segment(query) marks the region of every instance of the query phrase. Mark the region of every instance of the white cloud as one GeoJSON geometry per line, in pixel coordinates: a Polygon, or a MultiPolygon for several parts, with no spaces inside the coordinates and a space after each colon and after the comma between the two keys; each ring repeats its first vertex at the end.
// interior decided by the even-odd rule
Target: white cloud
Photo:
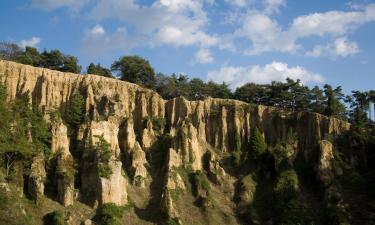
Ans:
{"type": "MultiPolygon", "coordinates": [[[[252,46],[244,52],[251,55],[260,54],[266,52],[274,51],[294,53],[302,47],[298,44],[298,40],[307,37],[318,36],[322,37],[327,35],[336,36],[345,35],[363,25],[367,23],[375,21],[375,4],[368,4],[363,10],[346,12],[342,11],[331,11],[324,13],[316,13],[300,16],[294,19],[289,28],[284,29],[279,25],[277,21],[272,19],[271,16],[264,12],[254,11],[249,11],[243,21],[243,26],[235,32],[235,37],[244,37],[249,39],[252,45],[252,46]]],[[[276,2],[283,2],[281,1],[275,1],[276,2]]]]}
{"type": "Polygon", "coordinates": [[[214,59],[211,52],[208,49],[202,48],[196,53],[195,57],[195,61],[198,63],[205,64],[214,62],[214,59]]]}
{"type": "Polygon", "coordinates": [[[237,7],[244,7],[248,5],[250,5],[256,2],[254,1],[256,0],[225,0],[226,3],[233,5],[237,7]]]}
{"type": "Polygon", "coordinates": [[[106,31],[101,25],[96,25],[90,29],[86,30],[82,44],[82,49],[85,54],[91,59],[97,59],[102,57],[108,53],[122,51],[120,52],[128,51],[136,45],[134,39],[130,38],[125,28],[119,28],[115,31],[111,33],[106,31]]]}
{"type": "MultiPolygon", "coordinates": [[[[159,0],[148,6],[141,5],[132,0],[99,0],[90,13],[90,18],[97,20],[101,20],[111,18],[116,18],[135,30],[134,36],[134,40],[139,40],[137,45],[149,46],[154,47],[154,46],[169,45],[176,47],[187,46],[195,46],[208,51],[210,47],[216,46],[219,43],[220,37],[214,34],[208,34],[205,29],[209,22],[204,8],[205,4],[214,4],[214,0],[198,0],[194,1],[188,0],[159,0]]],[[[228,48],[232,47],[226,40],[225,46],[219,48],[228,48]]],[[[202,52],[198,52],[197,55],[201,55],[202,52]]],[[[204,60],[208,60],[209,57],[204,60]]]]}
{"type": "Polygon", "coordinates": [[[91,29],[89,31],[90,34],[95,35],[103,35],[105,34],[105,30],[104,29],[101,25],[97,25],[95,26],[91,29]]]}
{"type": "Polygon", "coordinates": [[[279,8],[286,5],[286,0],[265,0],[263,1],[264,7],[265,7],[264,12],[268,14],[272,14],[274,12],[279,12],[279,8]]]}
{"type": "Polygon", "coordinates": [[[27,47],[25,46],[36,47],[41,41],[42,40],[38,37],[32,37],[31,39],[27,40],[21,40],[20,42],[20,46],[23,48],[27,47]]]}
{"type": "Polygon", "coordinates": [[[311,82],[316,83],[320,83],[324,81],[324,77],[320,74],[314,73],[304,68],[299,66],[293,67],[289,67],[286,63],[274,61],[273,63],[267,64],[263,66],[256,65],[247,67],[236,67],[224,65],[217,71],[212,71],[208,72],[207,79],[212,80],[219,83],[224,82],[228,83],[232,89],[234,89],[245,84],[246,83],[250,82],[262,84],[266,84],[272,81],[280,81],[284,82],[288,78],[296,79],[300,79],[302,83],[307,83],[311,82]]]}
{"type": "Polygon", "coordinates": [[[244,21],[242,28],[236,31],[236,36],[248,38],[252,42],[252,47],[244,52],[250,55],[256,55],[265,52],[272,51],[291,52],[295,52],[299,47],[295,42],[294,38],[289,32],[283,31],[276,21],[271,19],[270,17],[263,13],[255,11],[248,13],[244,21]]]}
{"type": "Polygon", "coordinates": [[[46,10],[53,10],[62,7],[67,7],[73,11],[78,11],[90,0],[31,0],[31,5],[34,7],[40,8],[46,10]]]}
{"type": "Polygon", "coordinates": [[[348,41],[346,37],[341,37],[336,39],[333,43],[330,43],[326,45],[319,45],[315,46],[313,50],[307,52],[306,55],[309,56],[318,57],[324,55],[324,56],[339,57],[344,57],[357,54],[361,51],[357,44],[353,42],[348,41]]]}

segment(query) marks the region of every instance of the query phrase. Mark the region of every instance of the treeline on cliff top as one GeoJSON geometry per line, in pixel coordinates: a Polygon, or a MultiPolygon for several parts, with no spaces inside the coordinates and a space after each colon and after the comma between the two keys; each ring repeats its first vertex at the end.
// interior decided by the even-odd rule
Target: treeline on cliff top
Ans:
{"type": "MultiPolygon", "coordinates": [[[[165,99],[170,99],[176,97],[183,96],[190,100],[202,100],[207,97],[230,99],[236,99],[254,104],[259,104],[297,111],[307,111],[320,113],[329,116],[333,116],[340,119],[354,121],[354,115],[357,108],[368,113],[368,116],[371,120],[372,114],[371,103],[375,102],[375,91],[371,90],[366,92],[356,91],[352,91],[351,95],[344,95],[340,86],[334,88],[330,85],[326,84],[323,89],[317,86],[310,88],[302,84],[299,80],[295,80],[287,78],[285,82],[272,82],[269,84],[262,84],[248,83],[238,88],[233,92],[226,83],[219,84],[212,81],[205,82],[198,78],[189,79],[187,75],[166,75],[162,73],[155,73],[155,71],[147,60],[138,56],[124,56],[113,62],[110,69],[103,67],[99,64],[90,63],[86,70],[86,74],[94,74],[107,77],[114,78],[138,84],[156,91],[165,99]]],[[[3,42],[0,42],[0,59],[4,59],[34,66],[47,68],[64,72],[80,73],[83,67],[78,64],[77,57],[65,54],[56,49],[40,52],[36,48],[30,47],[22,48],[16,44],[3,42]]],[[[372,112],[375,119],[375,104],[372,112]]]]}

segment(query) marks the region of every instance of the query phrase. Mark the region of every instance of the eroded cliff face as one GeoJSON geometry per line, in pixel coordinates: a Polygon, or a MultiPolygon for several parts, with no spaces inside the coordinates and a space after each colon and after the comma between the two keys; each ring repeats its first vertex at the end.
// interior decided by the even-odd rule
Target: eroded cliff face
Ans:
{"type": "MultiPolygon", "coordinates": [[[[165,206],[164,212],[175,219],[183,209],[176,206],[170,194],[170,190],[180,190],[184,192],[186,188],[182,174],[178,173],[178,168],[188,168],[194,171],[202,171],[208,175],[213,186],[224,187],[220,190],[228,190],[223,201],[227,201],[234,192],[233,183],[237,180],[233,174],[225,168],[225,158],[232,152],[246,148],[250,140],[252,128],[257,127],[263,132],[267,143],[271,146],[285,139],[291,129],[297,136],[297,146],[295,154],[301,156],[305,163],[319,165],[320,170],[330,170],[330,163],[325,161],[332,157],[332,152],[326,142],[320,145],[320,141],[327,135],[337,135],[350,128],[350,124],[339,120],[314,113],[304,112],[290,112],[271,107],[250,105],[240,101],[208,98],[203,101],[189,101],[181,97],[170,100],[164,100],[155,92],[127,82],[93,75],[81,75],[28,66],[6,61],[0,61],[0,80],[7,86],[9,101],[27,93],[32,103],[41,108],[46,118],[51,124],[53,154],[60,152],[59,162],[72,157],[79,166],[73,180],[63,176],[57,178],[58,194],[58,201],[65,205],[70,205],[79,200],[94,205],[110,202],[120,205],[127,204],[129,198],[128,189],[143,189],[165,206]],[[64,115],[72,96],[79,92],[85,99],[84,109],[85,119],[75,134],[69,134],[66,125],[61,121],[52,120],[49,113],[57,111],[64,115]],[[101,135],[110,146],[111,156],[109,163],[112,173],[106,177],[101,177],[97,157],[85,158],[76,155],[73,148],[85,148],[89,143],[95,145],[101,135]],[[155,148],[168,133],[169,148],[161,156],[161,164],[155,165],[155,148]],[[165,121],[165,126],[160,127],[155,121],[165,121]],[[72,148],[71,143],[74,138],[76,142],[72,148]]],[[[31,183],[33,195],[43,193],[44,189],[42,181],[46,173],[42,171],[33,177],[31,183]]],[[[35,160],[35,171],[40,171],[43,165],[36,166],[38,159],[35,160]]],[[[330,178],[321,174],[323,181],[330,178]]]]}

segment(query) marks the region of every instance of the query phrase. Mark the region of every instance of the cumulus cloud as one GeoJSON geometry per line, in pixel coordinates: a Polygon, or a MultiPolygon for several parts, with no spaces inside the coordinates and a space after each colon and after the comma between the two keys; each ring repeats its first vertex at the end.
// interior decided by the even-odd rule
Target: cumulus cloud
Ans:
{"type": "Polygon", "coordinates": [[[19,43],[22,48],[25,48],[26,46],[35,47],[41,42],[41,38],[37,37],[32,37],[31,39],[25,40],[21,40],[20,43],[19,43]]]}
{"type": "Polygon", "coordinates": [[[268,14],[271,14],[275,12],[279,12],[279,8],[286,5],[286,0],[265,0],[263,1],[264,7],[265,7],[264,12],[268,14]]]}
{"type": "Polygon", "coordinates": [[[112,32],[107,32],[102,25],[96,25],[90,29],[86,30],[84,36],[82,44],[82,49],[85,54],[91,59],[96,59],[100,58],[109,53],[120,51],[128,51],[135,46],[135,41],[129,37],[127,30],[124,28],[119,28],[112,32]]]}
{"type": "Polygon", "coordinates": [[[253,11],[248,12],[243,21],[243,25],[235,32],[235,36],[247,38],[251,43],[251,47],[244,52],[251,55],[261,54],[265,52],[276,51],[281,52],[294,53],[302,47],[298,44],[298,40],[308,37],[316,36],[321,37],[329,35],[334,36],[346,35],[351,31],[367,23],[375,21],[375,4],[368,4],[363,10],[357,11],[351,11],[347,12],[343,11],[331,11],[323,13],[316,13],[300,16],[295,18],[287,29],[283,29],[276,20],[273,20],[270,15],[266,14],[265,12],[253,11]]]}
{"type": "Polygon", "coordinates": [[[254,4],[255,2],[255,0],[225,0],[226,3],[233,5],[237,7],[244,7],[248,5],[254,4]]]}
{"type": "Polygon", "coordinates": [[[302,83],[320,83],[324,81],[324,77],[317,73],[312,72],[300,66],[290,67],[287,63],[274,61],[273,63],[267,64],[263,66],[257,65],[246,67],[237,67],[224,65],[217,71],[212,71],[208,72],[207,77],[208,80],[212,80],[219,83],[224,82],[228,83],[232,89],[234,89],[245,84],[246,83],[250,82],[262,84],[266,84],[272,81],[284,81],[288,78],[296,79],[300,79],[302,83]]]}
{"type": "Polygon", "coordinates": [[[315,46],[312,50],[307,52],[306,55],[309,56],[315,57],[324,56],[328,56],[336,58],[337,57],[344,57],[357,54],[361,51],[357,44],[358,43],[348,41],[346,37],[341,37],[336,39],[333,43],[329,43],[325,45],[319,45],[315,46]]]}
{"type": "Polygon", "coordinates": [[[164,45],[169,45],[177,47],[184,46],[196,46],[207,49],[219,43],[219,39],[218,35],[208,34],[205,30],[208,20],[206,12],[204,9],[205,4],[213,4],[214,0],[198,0],[194,1],[188,0],[159,0],[148,6],[141,5],[132,0],[99,0],[90,13],[90,18],[97,20],[101,20],[111,18],[116,18],[135,30],[135,35],[139,37],[143,37],[142,41],[139,45],[159,46],[164,45]]]}
{"type": "Polygon", "coordinates": [[[67,7],[73,11],[78,11],[90,0],[31,0],[31,4],[33,7],[40,8],[46,10],[52,10],[63,7],[67,7]]]}
{"type": "Polygon", "coordinates": [[[205,64],[214,62],[214,59],[211,52],[208,49],[202,48],[196,53],[195,57],[195,61],[198,63],[205,64]]]}

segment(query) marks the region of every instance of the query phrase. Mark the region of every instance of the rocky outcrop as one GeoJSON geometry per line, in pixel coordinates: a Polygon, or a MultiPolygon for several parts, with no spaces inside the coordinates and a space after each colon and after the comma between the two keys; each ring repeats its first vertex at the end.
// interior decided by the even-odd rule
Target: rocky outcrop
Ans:
{"type": "Polygon", "coordinates": [[[332,143],[326,140],[322,140],[320,144],[320,155],[317,170],[318,180],[320,180],[324,186],[328,187],[331,183],[334,177],[333,168],[333,159],[334,161],[333,148],[332,143]]]}
{"type": "Polygon", "coordinates": [[[127,182],[125,178],[123,177],[122,172],[122,163],[119,161],[111,160],[109,164],[110,167],[112,172],[111,176],[109,178],[101,177],[100,176],[99,183],[100,188],[99,195],[99,200],[101,204],[106,203],[114,203],[118,205],[124,205],[128,203],[127,196],[127,192],[126,190],[127,186],[127,182]]]}
{"type": "MultiPolygon", "coordinates": [[[[6,61],[0,61],[0,81],[6,84],[9,100],[13,100],[23,94],[28,93],[33,104],[38,105],[52,125],[52,149],[54,153],[61,151],[66,157],[62,157],[62,161],[71,157],[70,151],[72,147],[70,141],[74,139],[82,149],[96,143],[99,136],[103,136],[110,147],[112,155],[109,165],[113,174],[108,178],[99,177],[97,158],[80,158],[74,155],[74,160],[78,165],[78,174],[80,181],[75,188],[73,180],[59,179],[59,190],[60,201],[65,205],[73,203],[74,188],[79,190],[80,199],[89,199],[102,203],[111,202],[121,205],[127,203],[127,186],[135,184],[146,189],[153,168],[149,161],[153,145],[157,142],[159,137],[168,135],[171,140],[170,146],[164,146],[166,150],[163,166],[166,180],[163,184],[170,189],[184,187],[181,177],[173,175],[173,168],[188,168],[195,172],[203,170],[218,184],[227,174],[220,162],[221,158],[236,150],[239,150],[249,142],[252,128],[258,127],[264,135],[267,143],[271,146],[286,138],[290,130],[297,135],[297,148],[306,164],[316,163],[316,159],[320,157],[319,171],[329,170],[332,150],[326,142],[319,142],[328,134],[337,135],[350,128],[350,123],[311,112],[290,112],[271,107],[250,105],[240,101],[208,98],[201,101],[189,101],[182,97],[165,101],[154,91],[126,82],[94,75],[81,75],[28,66],[6,61]],[[85,119],[74,137],[68,137],[66,126],[61,121],[57,122],[48,117],[49,113],[57,111],[63,116],[66,112],[72,96],[79,93],[85,98],[84,107],[85,119]],[[157,131],[154,122],[156,118],[165,122],[165,129],[157,131]],[[129,176],[130,180],[125,179],[125,173],[129,176]]],[[[321,179],[330,179],[322,174],[321,179]]],[[[164,197],[165,201],[169,202],[169,197],[164,197]]]]}
{"type": "Polygon", "coordinates": [[[31,165],[31,170],[28,181],[28,194],[34,199],[38,199],[38,197],[43,196],[44,192],[44,184],[46,177],[45,165],[44,160],[44,156],[40,154],[40,155],[35,156],[31,165]]]}

